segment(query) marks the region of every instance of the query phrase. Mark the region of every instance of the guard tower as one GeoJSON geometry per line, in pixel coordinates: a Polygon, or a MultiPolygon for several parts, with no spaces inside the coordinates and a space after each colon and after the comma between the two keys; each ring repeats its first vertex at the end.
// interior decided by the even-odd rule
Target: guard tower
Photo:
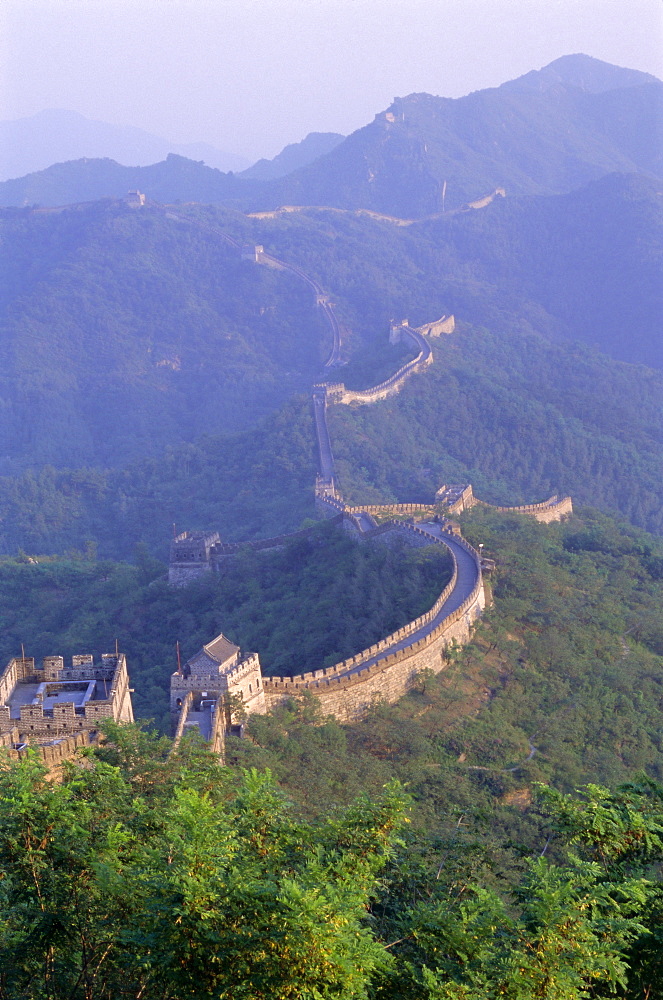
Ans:
{"type": "Polygon", "coordinates": [[[174,585],[183,585],[198,577],[203,573],[212,570],[212,557],[214,546],[221,542],[218,532],[191,532],[185,531],[175,537],[171,543],[169,570],[169,582],[174,585]]]}

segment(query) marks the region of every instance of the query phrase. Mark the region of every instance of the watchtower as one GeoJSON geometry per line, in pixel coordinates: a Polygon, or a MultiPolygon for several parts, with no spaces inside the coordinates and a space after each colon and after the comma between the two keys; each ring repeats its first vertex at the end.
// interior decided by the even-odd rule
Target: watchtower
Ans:
{"type": "Polygon", "coordinates": [[[192,579],[212,570],[212,555],[214,546],[220,542],[219,532],[191,532],[185,531],[172,540],[170,551],[169,580],[171,584],[180,585],[188,582],[192,579]]]}

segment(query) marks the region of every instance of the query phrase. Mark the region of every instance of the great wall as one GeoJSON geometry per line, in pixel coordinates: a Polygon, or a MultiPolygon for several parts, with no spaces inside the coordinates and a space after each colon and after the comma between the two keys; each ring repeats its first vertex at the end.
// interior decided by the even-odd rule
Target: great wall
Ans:
{"type": "MultiPolygon", "coordinates": [[[[434,360],[429,338],[454,332],[454,316],[446,316],[415,329],[405,320],[391,325],[390,341],[408,340],[418,354],[386,380],[366,390],[348,390],[343,383],[319,382],[312,387],[312,403],[319,462],[315,491],[316,509],[362,541],[392,543],[396,537],[413,546],[444,545],[452,557],[452,577],[429,611],[360,653],[332,666],[290,677],[263,676],[258,653],[245,654],[221,633],[171,676],[171,707],[178,741],[188,728],[196,727],[218,753],[222,753],[225,734],[251,713],[264,713],[293,697],[308,692],[316,697],[324,714],[333,714],[340,722],[362,718],[376,699],[392,702],[405,695],[423,670],[438,672],[444,669],[448,647],[465,643],[486,604],[482,570],[490,564],[462,536],[453,516],[475,505],[491,506],[475,497],[470,484],[441,486],[432,504],[346,505],[335,484],[333,455],[326,414],[328,406],[372,404],[398,392],[411,376],[425,369],[434,360]]],[[[219,570],[224,560],[237,554],[246,544],[221,542],[217,532],[198,533],[182,532],[171,544],[169,581],[179,586],[202,574],[219,570]]],[[[170,210],[167,217],[205,229],[234,246],[245,259],[290,271],[309,285],[332,333],[332,348],[324,366],[328,370],[341,362],[342,329],[329,294],[299,267],[265,252],[264,246],[245,247],[218,228],[197,222],[170,210]]],[[[546,523],[572,515],[572,498],[553,496],[542,503],[493,509],[524,514],[546,523]]],[[[316,529],[310,528],[295,533],[247,543],[255,551],[272,551],[316,529]]]]}
{"type": "MultiPolygon", "coordinates": [[[[390,343],[407,341],[418,353],[385,381],[365,390],[350,390],[341,382],[318,382],[311,389],[319,468],[315,486],[316,510],[329,522],[337,524],[361,542],[393,544],[396,539],[413,546],[444,545],[452,560],[451,578],[428,611],[371,646],[335,665],[290,677],[263,676],[258,653],[244,653],[222,634],[209,642],[171,676],[171,707],[176,747],[186,730],[196,728],[222,758],[226,735],[253,713],[263,713],[305,691],[317,697],[323,712],[346,722],[363,717],[377,698],[391,703],[407,693],[422,670],[442,671],[449,646],[465,644],[486,603],[482,570],[495,567],[463,538],[453,516],[476,505],[490,506],[474,496],[471,484],[440,486],[431,504],[401,503],[354,506],[346,504],[337,488],[327,417],[328,406],[373,404],[399,392],[408,379],[432,363],[433,354],[429,339],[455,331],[454,316],[445,316],[416,328],[404,320],[390,325],[390,343]]],[[[126,658],[117,650],[96,660],[89,654],[76,655],[68,667],[60,656],[47,656],[40,666],[32,658],[14,657],[0,674],[0,745],[10,757],[19,758],[33,748],[51,769],[97,738],[99,723],[106,718],[129,723],[133,717],[126,658]]],[[[169,582],[181,586],[207,572],[219,572],[224,562],[247,547],[257,552],[275,550],[318,529],[316,525],[290,534],[240,544],[222,542],[217,532],[182,533],[171,542],[169,582]]],[[[194,226],[228,243],[246,260],[289,271],[309,285],[329,327],[333,342],[324,366],[328,371],[341,362],[343,330],[328,292],[299,267],[265,252],[263,245],[246,246],[217,227],[181,215],[173,207],[152,205],[169,219],[194,226]]],[[[553,496],[542,503],[493,509],[525,514],[545,523],[571,515],[571,498],[553,496]]],[[[124,199],[131,208],[142,208],[147,202],[138,191],[124,199]]]]}
{"type": "MultiPolygon", "coordinates": [[[[196,728],[214,751],[223,758],[226,735],[253,713],[262,714],[293,697],[308,692],[316,697],[323,712],[345,722],[362,718],[377,699],[393,702],[407,693],[422,670],[442,671],[449,647],[466,643],[486,603],[482,570],[493,566],[463,538],[453,516],[478,504],[489,506],[475,497],[470,484],[440,486],[431,504],[412,503],[353,506],[346,504],[336,487],[327,406],[374,404],[399,391],[410,377],[433,363],[433,354],[429,339],[455,331],[454,316],[444,316],[415,329],[405,320],[390,325],[390,343],[407,341],[418,353],[385,381],[365,390],[350,390],[341,382],[317,382],[311,390],[319,469],[314,490],[317,511],[361,541],[391,544],[397,539],[411,546],[444,545],[452,560],[451,578],[429,610],[370,647],[332,666],[289,677],[263,676],[258,653],[244,653],[222,634],[209,642],[172,675],[170,696],[176,747],[187,729],[196,728]]],[[[13,758],[35,749],[50,769],[96,739],[102,718],[131,722],[133,715],[125,656],[117,651],[96,661],[88,654],[75,656],[69,668],[59,656],[46,657],[42,665],[24,656],[13,658],[0,674],[0,746],[13,758]]],[[[182,533],[172,541],[168,582],[178,587],[207,572],[219,571],[224,561],[247,547],[258,552],[275,550],[316,530],[313,526],[297,532],[243,544],[222,542],[217,532],[182,533]]],[[[263,245],[246,246],[217,227],[187,217],[170,206],[154,206],[169,219],[199,228],[231,245],[246,260],[292,272],[309,286],[332,334],[332,345],[324,367],[328,370],[341,363],[343,330],[328,292],[299,267],[265,252],[263,245]]],[[[546,523],[572,514],[571,498],[554,496],[541,503],[495,510],[523,513],[546,523]]],[[[146,197],[135,191],[126,200],[131,208],[143,208],[146,197]]]]}

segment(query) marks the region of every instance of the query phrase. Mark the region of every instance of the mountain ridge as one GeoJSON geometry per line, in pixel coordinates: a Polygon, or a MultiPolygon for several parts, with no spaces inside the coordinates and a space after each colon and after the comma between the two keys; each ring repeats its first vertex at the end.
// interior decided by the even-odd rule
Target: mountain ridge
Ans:
{"type": "Polygon", "coordinates": [[[311,162],[330,151],[346,137],[338,133],[311,132],[300,142],[286,145],[277,156],[271,159],[260,159],[250,167],[242,171],[238,175],[241,179],[264,180],[271,180],[285,175],[311,162]]]}
{"type": "Polygon", "coordinates": [[[118,162],[145,166],[165,158],[171,152],[195,160],[204,160],[209,166],[226,171],[244,169],[250,164],[247,158],[205,142],[182,143],[173,141],[133,125],[119,125],[89,118],[74,110],[49,108],[30,116],[0,122],[0,180],[10,180],[45,169],[56,162],[74,161],[81,158],[94,159],[112,158],[118,162]]]}
{"type": "Polygon", "coordinates": [[[362,208],[405,218],[417,218],[461,206],[500,186],[510,195],[564,193],[610,172],[642,172],[663,178],[663,84],[655,78],[583,56],[570,56],[497,87],[453,99],[418,93],[399,98],[367,124],[308,164],[280,178],[262,181],[224,173],[171,154],[164,162],[134,169],[96,160],[50,166],[46,171],[0,184],[0,205],[63,205],[107,196],[120,197],[129,189],[139,188],[156,201],[196,201],[223,204],[243,210],[272,210],[281,205],[317,205],[355,209],[362,208]]]}

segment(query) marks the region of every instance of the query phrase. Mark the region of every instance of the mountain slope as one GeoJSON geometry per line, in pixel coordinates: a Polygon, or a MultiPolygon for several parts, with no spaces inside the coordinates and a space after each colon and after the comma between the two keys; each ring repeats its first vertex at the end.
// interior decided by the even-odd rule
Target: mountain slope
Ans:
{"type": "Polygon", "coordinates": [[[441,211],[443,186],[446,181],[446,209],[457,207],[497,187],[505,187],[508,194],[563,193],[611,171],[633,172],[646,171],[660,173],[663,142],[663,84],[644,74],[622,71],[586,57],[575,57],[569,65],[560,60],[545,69],[494,89],[477,92],[456,100],[417,93],[397,100],[370,124],[352,134],[326,157],[283,180],[271,196],[272,202],[366,208],[403,217],[416,217],[441,211]],[[582,90],[576,83],[582,67],[588,81],[582,90]]]}
{"type": "Polygon", "coordinates": [[[117,125],[89,119],[76,112],[58,109],[47,109],[29,117],[0,122],[0,180],[14,178],[45,169],[52,164],[84,158],[109,158],[128,165],[147,165],[163,159],[170,153],[205,161],[209,166],[226,171],[243,169],[247,164],[246,159],[229,152],[225,152],[205,143],[180,144],[131,126],[117,125]]]}
{"type": "Polygon", "coordinates": [[[493,324],[494,318],[501,314],[503,323],[518,315],[543,334],[587,343],[618,359],[663,370],[663,341],[660,334],[663,323],[663,194],[660,183],[641,176],[612,174],[564,196],[498,199],[486,209],[424,224],[422,230],[436,247],[457,261],[453,270],[459,273],[461,263],[472,270],[475,284],[457,285],[451,306],[475,322],[493,324]]]}
{"type": "Polygon", "coordinates": [[[324,133],[314,132],[309,134],[300,142],[287,145],[277,156],[270,160],[261,159],[247,169],[243,170],[238,176],[245,179],[268,180],[283,176],[306,165],[329,152],[343,141],[344,136],[336,133],[324,133]]]}
{"type": "MultiPolygon", "coordinates": [[[[328,346],[329,334],[303,283],[281,272],[248,264],[213,233],[176,222],[157,209],[130,210],[121,203],[108,202],[61,212],[6,211],[2,222],[4,283],[0,297],[0,395],[3,401],[0,450],[6,474],[46,462],[56,465],[117,464],[159,452],[165,442],[192,441],[202,432],[223,433],[244,428],[298,391],[307,391],[328,346]]],[[[663,367],[660,339],[663,238],[663,214],[656,185],[644,178],[611,176],[570,195],[498,200],[487,208],[402,227],[345,212],[303,212],[264,220],[220,210],[181,207],[179,212],[221,227],[243,242],[259,243],[310,273],[333,295],[344,331],[344,354],[353,363],[334,375],[357,387],[373,384],[399,365],[386,344],[389,319],[407,316],[416,325],[447,312],[502,339],[506,351],[523,335],[585,342],[626,361],[663,367]]],[[[630,415],[633,405],[625,389],[619,404],[630,415]]],[[[580,395],[574,403],[574,415],[584,413],[580,395]]]]}
{"type": "Polygon", "coordinates": [[[417,93],[397,100],[369,124],[350,135],[329,152],[284,177],[262,181],[223,174],[198,163],[170,155],[165,162],[142,168],[123,168],[108,161],[82,161],[57,165],[42,172],[0,184],[0,205],[66,204],[108,196],[117,197],[137,187],[154,200],[217,202],[243,209],[272,209],[285,204],[365,208],[405,218],[432,215],[444,209],[454,209],[501,186],[509,195],[565,193],[609,172],[646,172],[663,177],[663,84],[652,77],[580,56],[566,57],[510,83],[454,100],[417,93]]]}
{"type": "Polygon", "coordinates": [[[0,396],[2,403],[0,443],[3,471],[34,465],[124,464],[133,458],[161,451],[166,444],[191,439],[203,433],[244,428],[311,383],[328,348],[329,335],[308,288],[295,277],[241,260],[238,252],[207,232],[169,219],[154,209],[131,210],[121,203],[101,202],[85,208],[50,214],[10,212],[1,220],[3,284],[0,300],[0,396]]]}
{"type": "Polygon", "coordinates": [[[362,337],[374,350],[392,318],[408,317],[417,326],[446,312],[509,337],[509,332],[526,330],[550,338],[585,342],[620,360],[663,369],[663,356],[660,332],[663,321],[663,197],[660,183],[643,176],[611,174],[566,195],[498,198],[481,210],[456,213],[401,227],[363,215],[333,211],[302,211],[256,221],[255,240],[307,267],[335,295],[354,334],[356,350],[362,337]]]}
{"type": "Polygon", "coordinates": [[[164,161],[144,167],[125,167],[109,159],[87,159],[55,164],[45,170],[20,178],[0,183],[0,207],[33,205],[62,206],[98,200],[102,198],[122,198],[129,190],[142,190],[151,199],[159,202],[192,201],[243,205],[262,190],[262,185],[255,181],[238,179],[232,174],[226,174],[205,165],[174,154],[169,154],[164,161]]]}

